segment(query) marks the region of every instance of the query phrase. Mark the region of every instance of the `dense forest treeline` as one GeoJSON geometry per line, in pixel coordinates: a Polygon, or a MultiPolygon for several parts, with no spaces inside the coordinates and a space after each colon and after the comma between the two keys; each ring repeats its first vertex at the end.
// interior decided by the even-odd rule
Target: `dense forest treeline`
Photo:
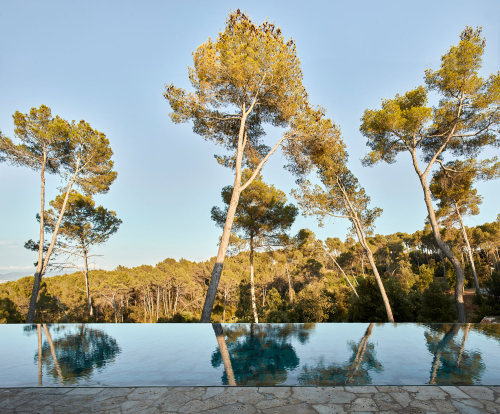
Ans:
{"type": "MultiPolygon", "coordinates": [[[[386,321],[384,305],[362,247],[349,236],[343,241],[337,238],[327,238],[324,242],[316,238],[313,232],[303,228],[291,239],[288,247],[255,253],[255,292],[259,321],[266,322],[386,321]]],[[[193,322],[199,320],[206,290],[215,258],[204,262],[167,259],[154,266],[145,265],[132,268],[120,266],[111,271],[97,270],[90,271],[89,278],[95,312],[92,318],[88,313],[84,274],[79,272],[44,279],[36,311],[36,321],[43,322],[193,322]]],[[[412,234],[399,233],[369,237],[368,241],[383,279],[396,321],[447,322],[456,320],[456,311],[453,302],[454,272],[449,262],[439,253],[430,230],[426,229],[412,234]]],[[[500,217],[495,221],[467,229],[482,293],[474,295],[469,321],[479,321],[483,316],[500,314],[500,217]]],[[[249,251],[241,251],[228,258],[223,271],[212,319],[217,322],[253,322],[249,278],[249,251]]],[[[33,277],[26,277],[17,281],[0,284],[0,322],[24,322],[27,313],[33,277]]],[[[466,273],[466,287],[473,287],[474,281],[462,232],[455,228],[446,228],[442,234],[461,259],[466,273]]]]}

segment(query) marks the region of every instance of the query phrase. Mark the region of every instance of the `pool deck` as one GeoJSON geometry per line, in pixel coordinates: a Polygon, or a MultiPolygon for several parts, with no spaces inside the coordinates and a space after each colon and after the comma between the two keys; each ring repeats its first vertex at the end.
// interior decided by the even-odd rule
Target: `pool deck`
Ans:
{"type": "Polygon", "coordinates": [[[72,387],[46,388],[0,388],[0,413],[189,413],[210,413],[219,414],[230,413],[315,414],[360,412],[395,413],[461,413],[465,414],[500,413],[500,386],[341,386],[337,387],[142,387],[94,388],[72,387]]]}

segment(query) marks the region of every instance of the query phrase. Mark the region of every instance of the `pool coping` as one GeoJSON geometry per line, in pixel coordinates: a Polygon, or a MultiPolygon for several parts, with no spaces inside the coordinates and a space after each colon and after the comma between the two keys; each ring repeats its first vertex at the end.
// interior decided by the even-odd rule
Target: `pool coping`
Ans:
{"type": "Polygon", "coordinates": [[[500,413],[500,386],[485,386],[481,385],[459,386],[418,385],[420,386],[347,386],[325,387],[244,387],[212,386],[184,387],[53,387],[0,388],[0,412],[5,413],[57,413],[61,412],[82,413],[94,412],[99,413],[214,413],[245,413],[286,414],[297,413],[307,414],[344,413],[350,412],[405,413],[500,413]]]}

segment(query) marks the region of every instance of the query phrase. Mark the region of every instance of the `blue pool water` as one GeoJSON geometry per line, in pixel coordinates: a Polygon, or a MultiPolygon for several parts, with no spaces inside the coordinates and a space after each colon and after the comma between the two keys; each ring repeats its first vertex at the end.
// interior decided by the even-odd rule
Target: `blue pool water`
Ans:
{"type": "Polygon", "coordinates": [[[500,324],[371,324],[367,323],[333,324],[63,324],[41,325],[0,325],[0,387],[37,386],[213,386],[217,385],[262,386],[296,385],[301,386],[326,385],[470,385],[475,384],[500,385],[500,324]]]}

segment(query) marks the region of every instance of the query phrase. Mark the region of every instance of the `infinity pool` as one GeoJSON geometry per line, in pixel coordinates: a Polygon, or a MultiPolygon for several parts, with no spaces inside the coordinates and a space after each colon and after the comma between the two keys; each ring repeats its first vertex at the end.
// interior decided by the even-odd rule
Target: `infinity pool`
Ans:
{"type": "Polygon", "coordinates": [[[500,324],[373,324],[366,323],[344,324],[321,324],[58,324],[44,325],[0,325],[0,387],[51,386],[212,386],[220,385],[259,386],[293,385],[298,386],[331,385],[470,385],[475,384],[500,385],[500,324]]]}

